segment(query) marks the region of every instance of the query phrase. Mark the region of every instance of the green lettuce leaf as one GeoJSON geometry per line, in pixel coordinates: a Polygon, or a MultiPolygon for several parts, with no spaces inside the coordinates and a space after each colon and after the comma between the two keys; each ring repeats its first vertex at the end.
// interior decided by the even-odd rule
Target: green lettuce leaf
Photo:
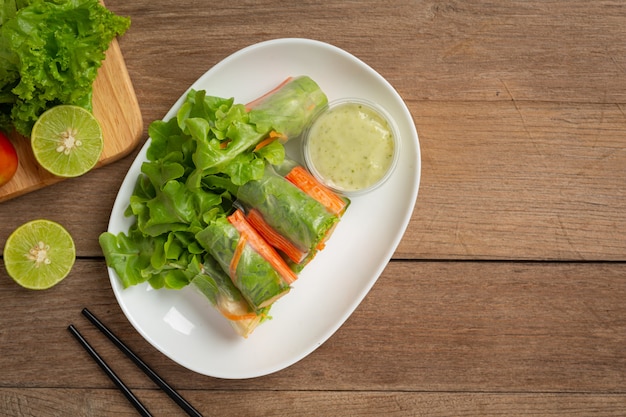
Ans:
{"type": "Polygon", "coordinates": [[[152,287],[157,288],[180,289],[188,285],[198,273],[197,268],[202,259],[204,251],[195,243],[188,246],[190,239],[190,235],[172,232],[153,237],[147,236],[140,232],[136,227],[132,227],[127,234],[121,233],[117,235],[107,232],[102,233],[98,238],[103,251],[107,265],[116,272],[124,288],[145,282],[149,282],[152,287]]]}
{"type": "Polygon", "coordinates": [[[0,48],[0,105],[2,129],[8,131],[13,128],[27,137],[39,115],[49,108],[59,104],[73,104],[92,110],[92,87],[107,50],[113,38],[124,33],[130,25],[130,19],[115,15],[96,0],[33,0],[4,2],[1,7],[0,48]]]}

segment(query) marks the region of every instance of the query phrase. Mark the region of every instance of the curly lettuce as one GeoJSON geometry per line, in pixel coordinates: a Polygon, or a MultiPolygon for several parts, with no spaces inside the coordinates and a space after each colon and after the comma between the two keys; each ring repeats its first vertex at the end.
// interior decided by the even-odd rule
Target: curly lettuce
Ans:
{"type": "Polygon", "coordinates": [[[20,135],[29,136],[35,122],[41,113],[57,104],[74,104],[92,110],[93,84],[111,41],[117,36],[123,34],[130,27],[130,18],[115,15],[96,0],[0,0],[0,129],[10,131],[14,128],[20,135]]]}

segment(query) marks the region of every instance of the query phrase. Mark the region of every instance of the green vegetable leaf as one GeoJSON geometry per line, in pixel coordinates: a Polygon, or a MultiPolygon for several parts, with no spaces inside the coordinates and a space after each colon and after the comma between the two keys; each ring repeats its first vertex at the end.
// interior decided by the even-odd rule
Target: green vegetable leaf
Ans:
{"type": "Polygon", "coordinates": [[[105,255],[105,259],[108,266],[114,269],[116,273],[119,277],[124,288],[142,283],[149,279],[142,272],[151,266],[152,255],[155,247],[163,246],[164,238],[147,238],[135,229],[131,229],[127,235],[123,234],[114,235],[108,232],[101,234],[99,238],[99,242],[105,255]]]}
{"type": "Polygon", "coordinates": [[[242,185],[252,180],[259,179],[262,177],[265,169],[265,162],[261,159],[257,158],[253,153],[243,153],[238,155],[224,168],[224,172],[229,176],[233,184],[238,185],[242,185]]]}
{"type": "Polygon", "coordinates": [[[185,169],[181,164],[169,162],[163,159],[153,162],[146,162],[142,164],[141,170],[150,180],[154,187],[160,189],[169,181],[181,178],[185,174],[185,169]]]}
{"type": "Polygon", "coordinates": [[[181,161],[185,161],[185,156],[189,147],[190,138],[183,135],[175,119],[172,119],[167,122],[161,120],[153,121],[149,126],[148,130],[151,140],[150,144],[147,150],[147,160],[154,161],[168,157],[168,159],[173,160],[173,158],[167,155],[174,154],[178,154],[181,161]]]}
{"type": "Polygon", "coordinates": [[[258,156],[263,158],[273,165],[280,165],[284,161],[285,157],[285,149],[283,145],[278,140],[274,140],[274,141],[255,152],[258,156]]]}
{"type": "Polygon", "coordinates": [[[34,0],[26,2],[8,2],[2,5],[0,36],[0,102],[5,103],[0,109],[3,113],[4,131],[15,127],[19,133],[28,136],[39,115],[49,108],[59,104],[73,104],[92,110],[92,87],[107,50],[113,38],[124,33],[130,25],[130,19],[115,15],[96,0],[34,0]],[[15,4],[15,14],[10,3],[15,4]]]}

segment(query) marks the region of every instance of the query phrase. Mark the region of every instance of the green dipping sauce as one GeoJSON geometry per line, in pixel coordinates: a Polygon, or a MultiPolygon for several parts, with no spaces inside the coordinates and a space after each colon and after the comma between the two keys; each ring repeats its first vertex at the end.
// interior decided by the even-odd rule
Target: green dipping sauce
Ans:
{"type": "Polygon", "coordinates": [[[359,102],[346,102],[333,107],[318,117],[309,130],[307,141],[309,163],[312,169],[329,186],[339,191],[356,192],[373,186],[385,176],[391,167],[394,160],[395,143],[393,130],[385,118],[377,110],[359,102]]]}

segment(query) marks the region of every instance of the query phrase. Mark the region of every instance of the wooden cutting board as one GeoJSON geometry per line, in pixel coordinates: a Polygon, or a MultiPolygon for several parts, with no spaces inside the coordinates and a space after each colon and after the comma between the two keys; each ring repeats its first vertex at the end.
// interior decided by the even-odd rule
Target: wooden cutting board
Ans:
{"type": "MultiPolygon", "coordinates": [[[[117,40],[113,39],[93,86],[93,111],[103,130],[104,146],[102,154],[96,168],[106,165],[119,159],[131,152],[138,144],[143,131],[143,121],[137,99],[117,40]]],[[[37,163],[32,153],[29,139],[13,133],[10,138],[15,147],[18,154],[19,164],[16,174],[8,183],[0,187],[0,202],[22,195],[60,181],[64,179],[53,175],[42,169],[37,163]]]]}

